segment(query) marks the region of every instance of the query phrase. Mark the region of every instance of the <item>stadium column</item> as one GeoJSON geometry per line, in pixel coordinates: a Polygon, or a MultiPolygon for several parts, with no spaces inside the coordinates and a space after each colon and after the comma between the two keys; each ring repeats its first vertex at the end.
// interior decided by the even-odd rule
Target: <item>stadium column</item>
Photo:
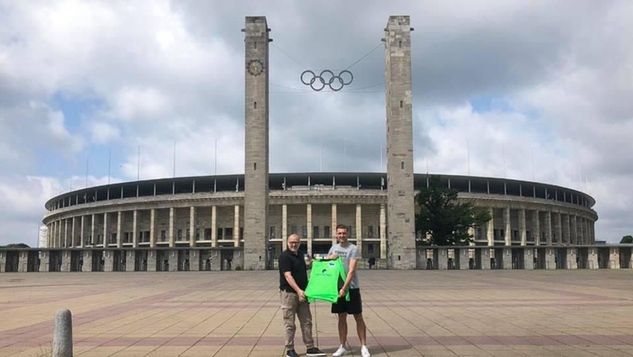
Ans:
{"type": "Polygon", "coordinates": [[[194,206],[190,206],[190,225],[189,234],[190,232],[189,239],[189,245],[190,247],[194,247],[196,243],[195,240],[196,242],[195,218],[196,210],[194,206]]]}
{"type": "Polygon", "coordinates": [[[556,243],[561,244],[563,235],[562,230],[562,216],[560,212],[555,212],[554,215],[554,222],[555,238],[557,239],[553,239],[553,242],[556,243]]]}
{"type": "Polygon", "coordinates": [[[84,247],[84,239],[85,221],[85,216],[83,215],[81,216],[80,225],[80,237],[79,247],[82,248],[84,247]]]}
{"type": "Polygon", "coordinates": [[[240,206],[238,205],[234,205],[234,216],[233,231],[233,235],[234,247],[239,247],[240,243],[240,223],[239,225],[240,219],[240,206]]]}
{"type": "Polygon", "coordinates": [[[174,207],[170,207],[169,214],[169,224],[168,228],[169,230],[168,235],[169,243],[169,247],[173,247],[175,246],[174,227],[175,211],[174,207]]]}
{"type": "Polygon", "coordinates": [[[288,233],[287,228],[287,204],[283,204],[282,207],[282,250],[285,250],[287,246],[287,237],[288,233]]]}
{"type": "Polygon", "coordinates": [[[413,163],[412,121],[411,48],[410,34],[411,30],[409,16],[390,16],[385,31],[385,67],[387,142],[387,175],[388,179],[387,202],[388,206],[387,213],[388,243],[389,247],[388,264],[390,268],[401,269],[415,269],[416,263],[414,206],[413,163]]]}
{"type": "Polygon", "coordinates": [[[534,209],[533,214],[533,221],[532,219],[533,227],[533,232],[534,244],[537,246],[541,245],[540,244],[540,240],[541,236],[540,232],[539,211],[534,209]]]}
{"type": "Polygon", "coordinates": [[[155,232],[156,218],[156,210],[157,209],[154,208],[150,209],[150,223],[149,227],[150,231],[150,247],[153,248],[156,246],[156,236],[155,232]]]}
{"type": "Polygon", "coordinates": [[[102,245],[105,249],[107,247],[108,225],[108,214],[109,213],[105,212],[103,218],[103,236],[102,245]]]}
{"type": "Polygon", "coordinates": [[[122,215],[123,217],[122,211],[118,211],[117,214],[117,227],[116,240],[116,244],[117,248],[121,248],[122,246],[122,215]]]}
{"type": "Polygon", "coordinates": [[[336,239],[336,226],[338,225],[337,216],[337,205],[336,203],[332,203],[331,208],[331,232],[332,244],[334,244],[337,242],[336,239]]]}
{"type": "MultiPolygon", "coordinates": [[[[269,30],[265,17],[245,17],[245,27],[243,31],[245,35],[245,161],[244,216],[244,268],[250,270],[262,270],[266,268],[268,238],[267,233],[269,178],[269,92],[268,88],[269,64],[269,30]]],[[[235,246],[239,246],[239,237],[235,242],[235,246]]],[[[239,230],[233,233],[239,235],[239,230]]]]}
{"type": "Polygon", "coordinates": [[[527,244],[527,239],[526,218],[526,213],[525,208],[521,208],[518,210],[519,226],[520,241],[521,246],[526,246],[527,244]]]}
{"type": "Polygon", "coordinates": [[[577,245],[581,243],[578,241],[577,228],[577,216],[571,214],[570,219],[571,222],[570,227],[570,234],[571,244],[577,245]]]}
{"type": "Polygon", "coordinates": [[[76,235],[75,229],[76,223],[76,217],[74,216],[72,217],[71,234],[71,243],[70,247],[76,247],[76,239],[75,241],[76,235]]]}
{"type": "Polygon", "coordinates": [[[132,237],[133,247],[136,248],[138,247],[138,211],[136,208],[133,212],[132,232],[132,237]]]}
{"type": "Polygon", "coordinates": [[[216,248],[218,244],[217,239],[217,205],[216,207],[215,205],[211,207],[211,246],[212,248],[216,248]]]}
{"type": "Polygon", "coordinates": [[[379,221],[380,229],[379,227],[380,233],[379,231],[380,237],[380,259],[386,259],[387,255],[386,228],[386,211],[385,204],[380,204],[380,214],[379,221]]]}
{"type": "Polygon", "coordinates": [[[362,256],[363,249],[362,248],[362,236],[363,238],[362,231],[362,211],[361,204],[357,204],[356,207],[356,217],[355,224],[356,240],[356,244],[359,250],[359,252],[362,256]]]}
{"type": "Polygon", "coordinates": [[[96,218],[95,214],[92,214],[91,217],[91,222],[90,241],[90,246],[94,246],[95,238],[95,228],[96,218]]]}
{"type": "Polygon", "coordinates": [[[306,223],[307,229],[306,227],[307,239],[307,253],[312,254],[313,239],[312,220],[312,205],[308,203],[307,205],[306,203],[306,223]]]}
{"type": "Polygon", "coordinates": [[[546,245],[552,245],[552,216],[551,211],[547,210],[549,211],[545,211],[545,223],[544,221],[545,227],[545,237],[546,245]]]}
{"type": "Polygon", "coordinates": [[[68,246],[69,248],[68,225],[68,219],[64,219],[64,242],[63,247],[67,248],[68,246]]]}
{"type": "Polygon", "coordinates": [[[493,246],[494,244],[494,210],[491,206],[489,209],[490,219],[488,222],[486,231],[487,237],[488,246],[493,246]]]}
{"type": "Polygon", "coordinates": [[[512,237],[510,212],[510,208],[511,207],[508,206],[504,207],[503,219],[504,221],[504,238],[505,246],[511,246],[511,239],[512,237]]]}
{"type": "Polygon", "coordinates": [[[561,214],[562,236],[562,242],[566,244],[570,244],[570,226],[569,228],[570,223],[569,218],[569,214],[561,214]]]}

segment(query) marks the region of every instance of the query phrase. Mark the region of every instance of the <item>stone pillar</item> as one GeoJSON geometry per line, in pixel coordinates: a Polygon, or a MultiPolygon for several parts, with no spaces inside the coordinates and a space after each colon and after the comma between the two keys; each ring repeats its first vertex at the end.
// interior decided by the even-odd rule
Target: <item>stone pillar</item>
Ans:
{"type": "Polygon", "coordinates": [[[619,247],[610,247],[609,250],[609,269],[620,269],[620,266],[619,247]]]}
{"type": "Polygon", "coordinates": [[[28,251],[21,251],[19,254],[18,268],[18,272],[28,272],[28,251]]]}
{"type": "Polygon", "coordinates": [[[356,236],[356,244],[359,250],[359,252],[363,257],[363,250],[362,246],[363,240],[362,241],[363,236],[362,223],[362,211],[361,204],[356,204],[355,230],[356,236]]]}
{"type": "Polygon", "coordinates": [[[215,249],[211,249],[209,257],[211,261],[211,271],[220,271],[221,269],[222,262],[221,261],[221,257],[220,250],[215,249]]]}
{"type": "MultiPolygon", "coordinates": [[[[245,148],[244,203],[244,270],[262,270],[266,269],[268,238],[267,233],[268,229],[269,167],[269,93],[268,89],[269,81],[269,30],[265,17],[246,17],[244,30],[245,38],[245,59],[246,63],[245,84],[245,148]]],[[[239,239],[234,246],[239,247],[239,239]]]]}
{"type": "Polygon", "coordinates": [[[571,232],[570,230],[571,243],[574,245],[579,245],[581,244],[578,239],[577,224],[577,216],[573,215],[571,217],[571,232]]]}
{"type": "Polygon", "coordinates": [[[523,251],[524,255],[524,269],[527,270],[533,270],[534,268],[534,249],[530,247],[526,248],[525,247],[523,251]]]}
{"type": "Polygon", "coordinates": [[[480,249],[481,263],[481,270],[490,270],[491,266],[490,257],[490,249],[486,248],[482,248],[484,249],[480,249]]]}
{"type": "Polygon", "coordinates": [[[178,252],[176,249],[172,249],[168,251],[168,260],[169,266],[168,271],[173,272],[178,271],[178,252]]]}
{"type": "Polygon", "coordinates": [[[569,269],[573,270],[578,268],[577,261],[577,250],[578,249],[569,247],[567,248],[566,249],[566,268],[569,269]]]}
{"type": "Polygon", "coordinates": [[[68,218],[64,219],[64,242],[63,247],[70,247],[69,238],[68,219],[66,219],[68,218]]]}
{"type": "MultiPolygon", "coordinates": [[[[175,211],[174,207],[170,207],[169,212],[169,222],[168,231],[169,247],[175,247],[175,237],[174,230],[175,232],[174,225],[175,215],[175,211]]],[[[216,242],[217,244],[217,239],[216,242]]]]}
{"type": "Polygon", "coordinates": [[[138,210],[134,209],[133,214],[132,235],[133,247],[136,248],[138,247],[138,210]]]}
{"type": "Polygon", "coordinates": [[[193,205],[190,208],[190,217],[189,234],[190,232],[189,239],[189,246],[193,248],[196,244],[196,223],[195,219],[196,213],[196,209],[193,205]]]}
{"type": "Polygon", "coordinates": [[[126,272],[131,272],[135,271],[136,259],[135,251],[133,250],[128,250],[125,252],[126,256],[126,272]]]}
{"type": "Polygon", "coordinates": [[[50,252],[46,250],[44,250],[39,252],[40,261],[39,270],[41,272],[47,272],[49,271],[50,257],[50,252]]]}
{"type": "MultiPolygon", "coordinates": [[[[235,204],[234,209],[234,218],[233,233],[234,247],[239,247],[240,243],[240,228],[239,224],[240,216],[240,206],[235,204]]],[[[251,270],[255,269],[257,267],[252,267],[251,270]]],[[[265,255],[265,250],[264,253],[265,255]]]]}
{"type": "Polygon", "coordinates": [[[387,240],[386,235],[387,231],[386,224],[386,213],[385,204],[380,204],[379,230],[380,238],[380,259],[386,259],[387,255],[387,240]]]}
{"type": "Polygon", "coordinates": [[[105,249],[108,245],[107,238],[108,236],[108,212],[104,213],[103,224],[103,236],[102,245],[105,249]]]}
{"type": "Polygon", "coordinates": [[[307,205],[306,203],[306,210],[307,240],[307,252],[312,255],[313,241],[312,220],[312,205],[308,203],[307,205]]]}
{"type": "Polygon", "coordinates": [[[510,248],[503,248],[503,269],[506,270],[511,270],[512,268],[512,249],[510,248]]]}
{"type": "Polygon", "coordinates": [[[75,231],[76,225],[76,216],[73,216],[71,220],[71,232],[70,243],[70,247],[77,247],[76,240],[76,229],[75,231]]]}
{"type": "Polygon", "coordinates": [[[336,244],[336,227],[338,223],[337,222],[337,205],[336,203],[332,203],[331,210],[331,232],[332,244],[336,244]]]}
{"type": "Polygon", "coordinates": [[[545,249],[545,269],[549,270],[553,270],[556,269],[555,253],[556,253],[554,248],[549,248],[549,247],[545,249]]]}
{"type": "Polygon", "coordinates": [[[599,269],[598,258],[598,249],[595,247],[589,247],[588,250],[588,268],[591,269],[599,269]]]}
{"type": "Polygon", "coordinates": [[[189,270],[192,271],[199,271],[200,265],[200,251],[196,249],[190,249],[189,252],[189,270]]]}
{"type": "Polygon", "coordinates": [[[440,270],[447,270],[448,268],[448,249],[444,248],[435,248],[435,249],[437,253],[437,260],[438,258],[437,265],[437,269],[440,270]]]}
{"type": "Polygon", "coordinates": [[[555,212],[554,215],[554,229],[556,237],[555,236],[556,239],[552,241],[554,242],[552,243],[562,244],[563,242],[563,233],[562,216],[560,212],[555,212]]]}
{"type": "Polygon", "coordinates": [[[85,236],[84,238],[85,222],[85,216],[83,215],[81,216],[80,225],[80,238],[79,247],[82,248],[84,247],[84,242],[85,236]]]}
{"type": "Polygon", "coordinates": [[[83,257],[82,268],[82,272],[92,272],[92,250],[85,250],[83,251],[82,252],[83,257]]]}
{"type": "Polygon", "coordinates": [[[157,267],[157,251],[153,249],[149,249],[147,255],[147,271],[150,272],[155,272],[157,267]]]}
{"type": "Polygon", "coordinates": [[[211,245],[214,249],[218,246],[217,237],[217,208],[214,204],[211,209],[211,239],[212,241],[211,245]]]}
{"type": "Polygon", "coordinates": [[[552,245],[552,232],[551,215],[551,211],[545,211],[545,238],[547,246],[552,245]]]}
{"type": "Polygon", "coordinates": [[[567,244],[571,244],[570,235],[570,221],[569,216],[570,215],[566,214],[562,216],[562,237],[563,243],[567,244]]]}
{"type": "Polygon", "coordinates": [[[4,273],[5,271],[7,255],[7,251],[0,251],[0,273],[4,273]]]}
{"type": "Polygon", "coordinates": [[[506,246],[511,246],[511,237],[512,239],[511,230],[511,229],[510,207],[504,207],[503,215],[504,229],[504,241],[506,246]]]}
{"type": "Polygon", "coordinates": [[[486,232],[487,236],[488,246],[493,246],[494,244],[494,210],[493,208],[489,208],[489,213],[491,218],[487,223],[487,228],[486,232]]]}
{"type": "Polygon", "coordinates": [[[150,241],[149,243],[151,248],[154,248],[156,245],[156,234],[155,230],[156,220],[156,210],[157,209],[154,208],[150,209],[150,226],[149,224],[150,232],[150,241]]]}
{"type": "Polygon", "coordinates": [[[410,21],[409,16],[390,16],[385,31],[385,84],[387,120],[387,174],[388,180],[387,201],[388,207],[387,212],[388,246],[389,244],[388,267],[396,269],[416,269],[416,256],[414,203],[413,163],[412,114],[411,53],[410,21]]]}
{"type": "Polygon", "coordinates": [[[521,246],[527,246],[527,238],[526,217],[526,212],[524,208],[522,208],[518,210],[519,227],[520,241],[521,246]]]}
{"type": "Polygon", "coordinates": [[[540,218],[539,211],[534,209],[533,214],[533,228],[534,244],[539,247],[541,239],[540,222],[540,218]]]}
{"type": "Polygon", "coordinates": [[[70,272],[71,262],[71,251],[69,250],[63,250],[61,253],[61,260],[62,258],[61,267],[61,272],[70,272]]]}
{"type": "Polygon", "coordinates": [[[94,246],[96,242],[95,237],[95,228],[96,218],[95,214],[92,214],[91,217],[91,222],[90,241],[90,246],[94,246]]]}
{"type": "Polygon", "coordinates": [[[470,261],[469,254],[469,249],[465,248],[460,248],[459,251],[459,269],[462,270],[467,270],[471,267],[469,265],[470,261]]]}
{"type": "Polygon", "coordinates": [[[282,234],[282,250],[285,250],[287,246],[287,242],[288,232],[287,228],[288,224],[287,219],[287,205],[283,203],[282,208],[282,228],[281,226],[282,234]]]}
{"type": "Polygon", "coordinates": [[[111,272],[113,271],[114,263],[114,252],[111,250],[104,250],[104,272],[111,272]]]}
{"type": "Polygon", "coordinates": [[[118,211],[117,216],[117,240],[116,244],[117,248],[121,248],[122,246],[122,215],[123,217],[122,211],[118,211]]]}

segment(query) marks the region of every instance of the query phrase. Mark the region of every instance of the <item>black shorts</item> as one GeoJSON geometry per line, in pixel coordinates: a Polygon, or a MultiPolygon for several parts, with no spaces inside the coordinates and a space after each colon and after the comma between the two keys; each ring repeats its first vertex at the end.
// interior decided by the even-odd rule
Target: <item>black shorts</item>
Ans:
{"type": "Polygon", "coordinates": [[[342,313],[353,314],[353,315],[362,313],[362,302],[361,298],[360,289],[349,289],[350,301],[346,301],[345,297],[339,298],[337,302],[333,304],[332,303],[331,312],[337,314],[342,313]]]}

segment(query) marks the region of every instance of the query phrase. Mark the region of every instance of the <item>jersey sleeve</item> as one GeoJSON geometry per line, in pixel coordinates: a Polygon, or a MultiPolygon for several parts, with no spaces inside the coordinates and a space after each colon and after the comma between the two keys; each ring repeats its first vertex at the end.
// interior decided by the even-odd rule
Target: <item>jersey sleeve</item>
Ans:
{"type": "Polygon", "coordinates": [[[350,254],[350,259],[354,259],[356,260],[361,258],[359,250],[357,246],[353,246],[355,247],[349,252],[350,254]]]}

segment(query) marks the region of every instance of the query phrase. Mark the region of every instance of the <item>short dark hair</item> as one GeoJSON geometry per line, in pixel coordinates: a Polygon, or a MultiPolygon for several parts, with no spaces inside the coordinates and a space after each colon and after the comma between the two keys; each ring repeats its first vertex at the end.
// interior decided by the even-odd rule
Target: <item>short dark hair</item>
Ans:
{"type": "Polygon", "coordinates": [[[337,230],[340,229],[345,229],[347,231],[349,230],[347,226],[342,224],[338,224],[335,229],[337,230]]]}

